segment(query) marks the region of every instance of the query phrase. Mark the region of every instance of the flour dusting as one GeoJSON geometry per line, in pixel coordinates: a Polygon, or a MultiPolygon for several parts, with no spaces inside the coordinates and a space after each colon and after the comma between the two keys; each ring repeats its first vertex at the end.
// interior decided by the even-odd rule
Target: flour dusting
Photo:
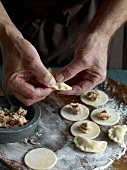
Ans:
{"type": "MultiPolygon", "coordinates": [[[[66,104],[76,99],[70,98],[72,99],[67,99],[67,97],[63,98],[52,93],[45,101],[39,103],[42,111],[38,126],[32,135],[19,143],[7,144],[0,144],[0,159],[8,163],[8,165],[12,165],[15,169],[24,170],[29,170],[24,164],[23,159],[25,154],[30,150],[34,148],[41,147],[47,148],[52,150],[56,153],[57,157],[57,163],[52,170],[101,170],[105,169],[112,164],[114,160],[118,159],[125,154],[127,143],[127,135],[125,135],[125,144],[124,148],[119,145],[111,140],[110,140],[108,136],[108,132],[109,126],[100,126],[101,132],[99,136],[94,140],[103,141],[107,141],[108,143],[106,150],[102,153],[86,153],[79,150],[75,145],[73,141],[75,137],[70,134],[70,128],[73,122],[66,120],[60,116],[60,109],[66,104]]],[[[119,89],[120,93],[118,95],[118,88],[120,84],[113,85],[113,86],[109,85],[108,79],[105,82],[95,88],[105,91],[109,97],[109,101],[104,105],[97,108],[105,108],[115,109],[120,115],[120,119],[118,124],[127,124],[127,98],[126,91],[119,89]]],[[[79,101],[79,97],[78,98],[79,101]]]]}

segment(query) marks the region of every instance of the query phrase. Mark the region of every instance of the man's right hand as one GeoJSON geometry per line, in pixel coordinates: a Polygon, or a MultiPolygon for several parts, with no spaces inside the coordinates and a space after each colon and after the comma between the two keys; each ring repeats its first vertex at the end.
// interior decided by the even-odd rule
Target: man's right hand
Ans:
{"type": "Polygon", "coordinates": [[[47,96],[53,91],[50,87],[54,85],[56,82],[54,78],[51,74],[45,67],[41,61],[38,53],[34,47],[31,43],[24,39],[20,32],[14,27],[14,29],[13,30],[13,26],[9,25],[10,26],[6,27],[4,37],[3,35],[1,43],[3,54],[3,63],[4,75],[3,84],[8,91],[9,91],[17,98],[26,105],[30,105],[34,103],[44,99],[47,96]],[[29,77],[30,74],[34,75],[34,79],[32,84],[28,81],[29,77]],[[34,81],[35,82],[39,82],[39,86],[35,87],[34,81]]]}

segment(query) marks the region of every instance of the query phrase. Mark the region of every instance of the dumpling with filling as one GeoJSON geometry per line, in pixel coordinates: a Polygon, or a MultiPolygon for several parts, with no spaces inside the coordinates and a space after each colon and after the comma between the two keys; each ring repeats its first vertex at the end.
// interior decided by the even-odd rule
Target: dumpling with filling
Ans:
{"type": "MultiPolygon", "coordinates": [[[[60,82],[56,82],[56,83],[52,88],[55,90],[72,90],[72,87],[71,87],[63,82],[59,83],[60,82]]],[[[50,68],[48,69],[50,73],[54,76],[54,73],[52,69],[50,68]]]]}
{"type": "Polygon", "coordinates": [[[126,133],[127,129],[127,125],[116,125],[114,126],[108,130],[108,135],[110,138],[112,140],[117,143],[122,144],[120,145],[124,145],[124,137],[126,133]]]}
{"type": "Polygon", "coordinates": [[[97,153],[104,152],[107,146],[107,142],[105,141],[97,141],[90,139],[86,137],[77,136],[74,138],[74,142],[77,147],[82,151],[86,152],[90,152],[97,153]]]}

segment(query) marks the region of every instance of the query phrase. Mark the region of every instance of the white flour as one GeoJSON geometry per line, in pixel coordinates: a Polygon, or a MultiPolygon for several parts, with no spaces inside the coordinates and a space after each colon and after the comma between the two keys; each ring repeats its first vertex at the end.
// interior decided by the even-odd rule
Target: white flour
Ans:
{"type": "MultiPolygon", "coordinates": [[[[70,127],[73,122],[63,119],[60,115],[60,110],[65,104],[65,100],[67,103],[66,96],[64,101],[58,96],[50,95],[46,101],[39,104],[42,110],[42,115],[38,126],[36,130],[27,140],[25,144],[21,143],[7,144],[0,144],[0,154],[2,158],[4,157],[6,161],[9,160],[10,162],[14,160],[14,167],[18,167],[17,169],[20,170],[18,166],[23,164],[23,160],[24,156],[27,152],[35,147],[44,147],[52,150],[56,153],[58,160],[56,165],[52,170],[101,170],[107,168],[111,164],[112,164],[114,160],[118,159],[125,153],[125,149],[121,147],[117,144],[109,139],[107,135],[107,131],[109,127],[100,126],[101,130],[101,135],[95,140],[103,140],[108,142],[108,145],[104,153],[92,154],[94,153],[86,153],[81,151],[74,145],[73,141],[74,137],[70,133],[70,127]]],[[[119,98],[114,97],[117,91],[117,85],[114,87],[110,87],[107,80],[103,85],[99,86],[100,89],[105,91],[109,96],[109,100],[103,107],[111,108],[115,110],[120,113],[121,118],[120,119],[119,124],[127,124],[127,102],[127,98],[126,93],[121,91],[119,98]]],[[[127,146],[127,134],[124,139],[127,146]]],[[[22,166],[21,170],[26,170],[27,168],[24,166],[22,166]]]]}

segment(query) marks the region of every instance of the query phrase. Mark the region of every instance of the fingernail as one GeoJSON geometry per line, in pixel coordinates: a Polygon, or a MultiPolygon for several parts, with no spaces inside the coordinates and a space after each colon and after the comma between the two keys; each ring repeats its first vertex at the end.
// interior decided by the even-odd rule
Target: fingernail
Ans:
{"type": "Polygon", "coordinates": [[[56,78],[56,79],[58,82],[62,82],[64,80],[64,76],[62,74],[58,74],[56,78]]]}
{"type": "Polygon", "coordinates": [[[55,79],[53,77],[50,82],[48,84],[49,87],[51,87],[55,85],[56,83],[55,79]]]}

